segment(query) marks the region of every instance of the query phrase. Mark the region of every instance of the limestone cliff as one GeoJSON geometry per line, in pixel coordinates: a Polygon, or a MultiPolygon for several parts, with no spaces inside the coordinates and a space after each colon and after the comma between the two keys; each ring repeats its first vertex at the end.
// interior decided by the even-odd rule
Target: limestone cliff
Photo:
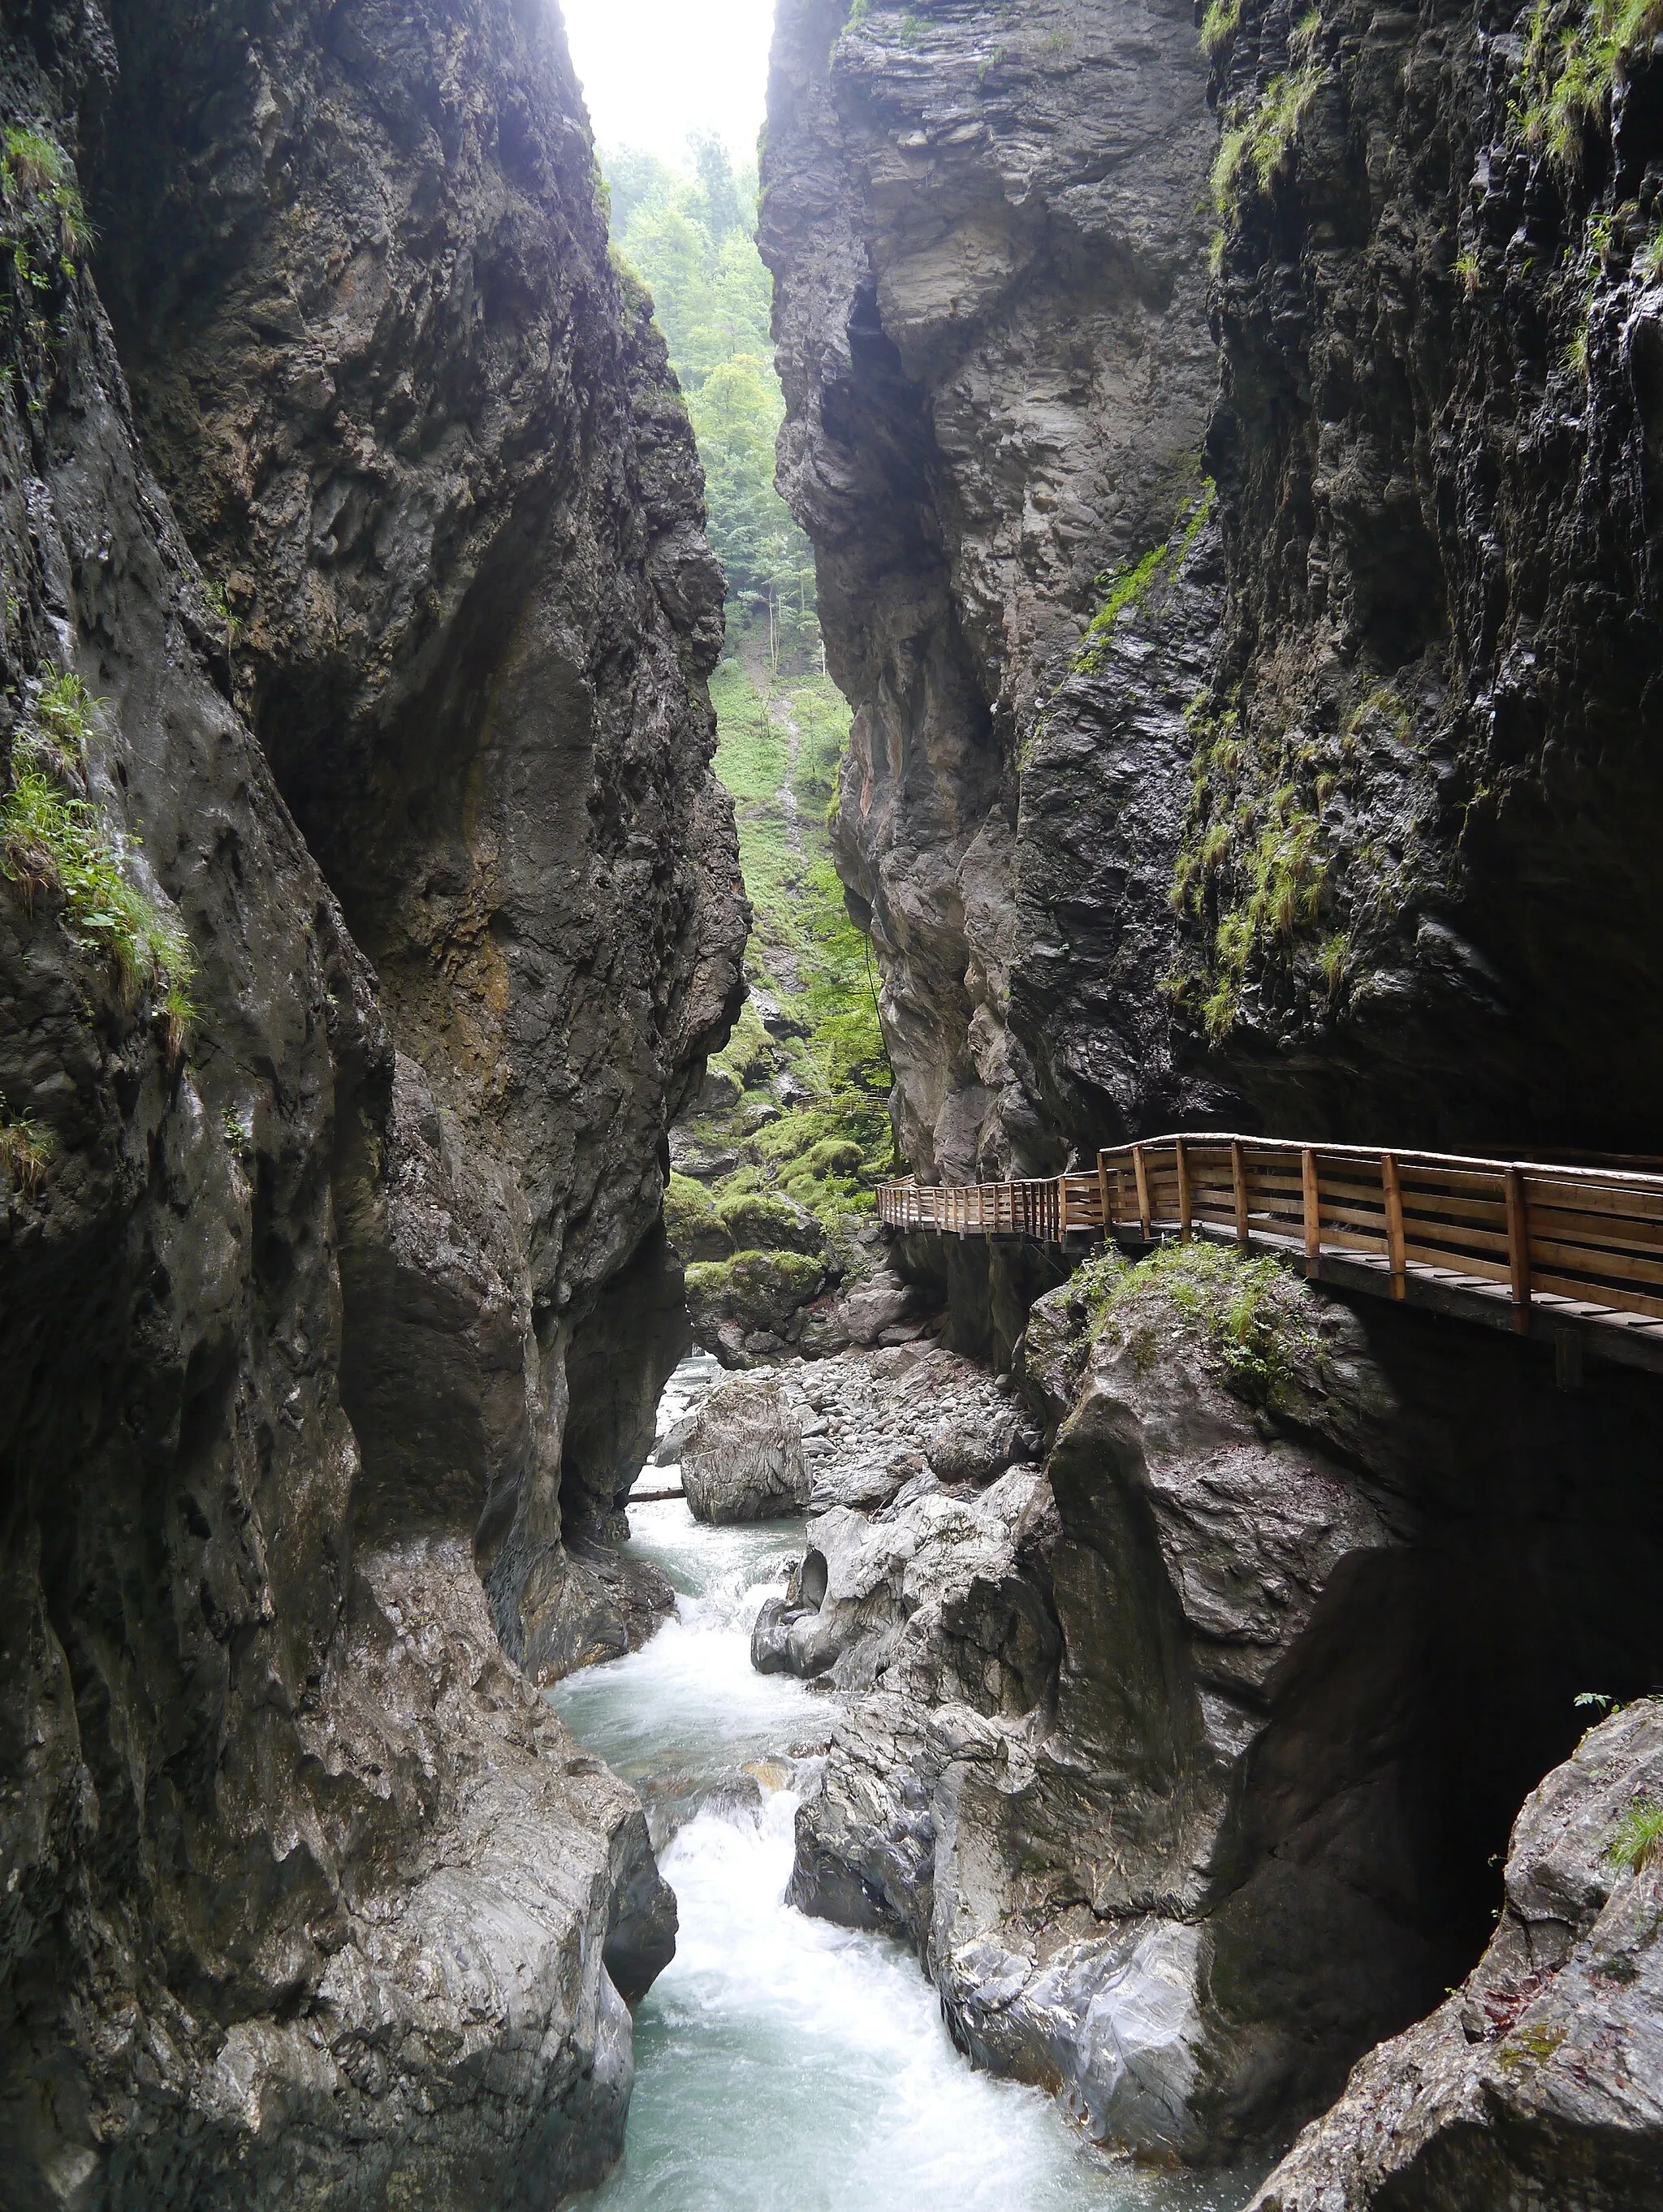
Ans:
{"type": "Polygon", "coordinates": [[[1174,927],[1167,902],[1193,749],[1182,712],[1208,672],[1221,582],[1199,458],[1217,374],[1207,321],[1204,189],[1215,133],[1188,0],[894,3],[781,0],[774,50],[760,240],[776,280],[775,331],[788,408],[780,480],[815,544],[829,665],[857,709],[836,830],[840,866],[877,949],[902,1150],[920,1175],[1040,1170],[1135,1125],[1211,1102],[1175,1068],[1158,983],[1171,963],[1174,927]],[[1080,637],[1117,577],[1173,538],[1168,571],[1140,613],[1162,648],[1104,627],[1083,656],[1080,637]]]}
{"type": "Polygon", "coordinates": [[[542,2204],[598,2175],[618,2148],[632,2066],[626,2008],[670,1955],[674,1921],[635,1798],[572,1747],[498,1644],[537,1669],[623,1642],[640,1598],[562,1540],[598,1540],[682,1319],[658,1231],[665,1126],[723,1029],[743,929],[731,824],[706,769],[720,586],[701,541],[697,465],[659,345],[609,269],[586,128],[555,16],[499,1],[107,9],[9,9],[0,40],[3,785],[0,787],[0,1307],[6,1337],[0,1731],[0,2152],[9,2204],[542,2204]]]}

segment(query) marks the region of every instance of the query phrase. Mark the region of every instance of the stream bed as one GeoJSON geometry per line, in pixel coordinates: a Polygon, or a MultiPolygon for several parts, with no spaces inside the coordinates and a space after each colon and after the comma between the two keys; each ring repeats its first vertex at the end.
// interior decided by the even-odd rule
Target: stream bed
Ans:
{"type": "MultiPolygon", "coordinates": [[[[664,1874],[677,1893],[681,1917],[677,1955],[635,2013],[636,2075],[623,2159],[603,2188],[580,2200],[593,2212],[1232,2212],[1251,2194],[1251,2179],[1154,2173],[1094,2150],[1041,2091],[977,2074],[954,2047],[916,1959],[899,1942],[807,1917],[786,1905],[797,1802],[835,1717],[830,1700],[789,1677],[758,1675],[750,1666],[749,1636],[758,1607],[803,1548],[800,1521],[713,1529],[673,1500],[631,1507],[631,1548],[660,1565],[680,1593],[678,1613],[641,1651],[574,1675],[548,1694],[576,1737],[643,1790],[664,1874]]],[[[670,1386],[684,1404],[709,1378],[690,1362],[670,1386]]],[[[647,1469],[638,1487],[663,1488],[677,1480],[674,1467],[647,1469]]]]}

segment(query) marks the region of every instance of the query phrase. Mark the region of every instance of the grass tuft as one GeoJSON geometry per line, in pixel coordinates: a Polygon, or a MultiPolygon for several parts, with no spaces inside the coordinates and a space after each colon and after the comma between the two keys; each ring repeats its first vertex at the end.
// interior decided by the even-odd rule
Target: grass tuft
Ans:
{"type": "Polygon", "coordinates": [[[1663,1852],[1663,1803],[1636,1796],[1619,1820],[1606,1848],[1606,1856],[1616,1864],[1628,1871],[1641,1872],[1663,1852]]]}
{"type": "Polygon", "coordinates": [[[53,1135],[27,1115],[14,1115],[0,1097],[0,1165],[16,1190],[33,1195],[39,1190],[54,1149],[53,1135]]]}
{"type": "Polygon", "coordinates": [[[108,835],[97,809],[70,785],[83,787],[86,750],[97,709],[76,674],[48,667],[34,700],[32,719],[13,744],[11,787],[0,803],[0,872],[27,909],[50,890],[62,894],[66,923],[81,945],[106,962],[124,1006],[152,994],[175,1050],[198,1016],[190,993],[197,966],[188,937],[128,876],[122,842],[108,835]]]}

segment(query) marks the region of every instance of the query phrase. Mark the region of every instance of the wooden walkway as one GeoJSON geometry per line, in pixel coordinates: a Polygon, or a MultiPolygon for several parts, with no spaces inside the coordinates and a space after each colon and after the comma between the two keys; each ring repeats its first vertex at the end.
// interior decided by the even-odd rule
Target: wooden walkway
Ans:
{"type": "Polygon", "coordinates": [[[1284,1254],[1334,1286],[1389,1297],[1555,1343],[1562,1382],[1575,1383],[1584,1346],[1606,1358],[1663,1371],[1663,1174],[1611,1166],[1550,1165],[1341,1146],[1306,1146],[1230,1135],[1169,1136],[1099,1153],[1096,1172],[997,1184],[921,1187],[911,1181],[885,1184],[877,1194],[879,1217],[895,1229],[1060,1243],[1109,1234],[1133,1248],[1196,1237],[1284,1254]]]}

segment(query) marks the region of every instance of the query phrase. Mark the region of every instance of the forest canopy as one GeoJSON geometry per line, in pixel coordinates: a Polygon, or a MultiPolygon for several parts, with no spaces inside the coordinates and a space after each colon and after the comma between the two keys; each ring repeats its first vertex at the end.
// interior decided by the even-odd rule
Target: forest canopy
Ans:
{"type": "Polygon", "coordinates": [[[646,286],[687,403],[706,471],[710,539],[727,576],[731,623],[737,629],[760,618],[782,645],[799,650],[816,641],[811,549],[774,487],[774,444],[784,413],[769,330],[771,283],[755,243],[757,181],[755,163],[737,171],[719,140],[706,137],[690,142],[690,172],[680,172],[654,155],[628,149],[613,150],[604,160],[615,250],[646,286]]]}

